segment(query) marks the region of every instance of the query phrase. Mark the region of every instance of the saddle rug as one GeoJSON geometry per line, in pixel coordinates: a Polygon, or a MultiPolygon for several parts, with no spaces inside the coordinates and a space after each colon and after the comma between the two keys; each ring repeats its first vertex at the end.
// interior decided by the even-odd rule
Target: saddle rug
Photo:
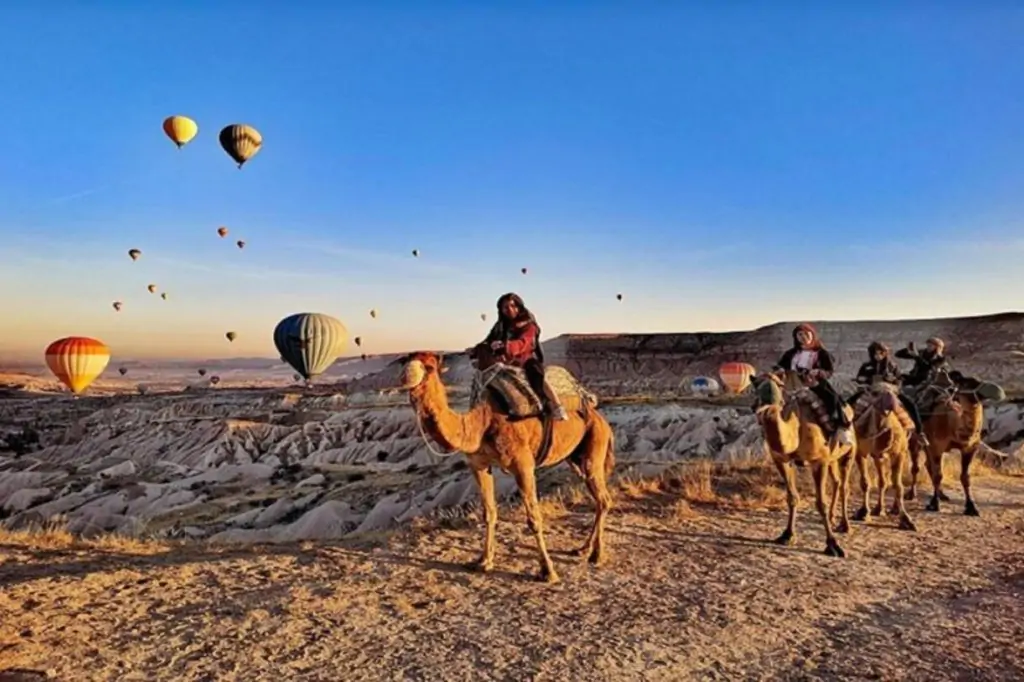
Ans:
{"type": "Polygon", "coordinates": [[[891,410],[898,418],[905,432],[910,433],[915,429],[913,420],[895,392],[887,389],[881,389],[876,391],[867,390],[857,398],[853,406],[855,416],[858,420],[864,416],[870,408],[885,410],[891,410]]]}
{"type": "MultiPolygon", "coordinates": [[[[474,406],[484,399],[488,391],[494,392],[507,407],[509,415],[516,418],[538,416],[542,411],[542,400],[530,387],[523,369],[503,364],[496,364],[475,374],[470,392],[470,405],[474,406]]],[[[546,366],[545,371],[545,379],[567,412],[575,411],[581,409],[585,403],[595,407],[598,403],[597,396],[582,386],[568,370],[560,366],[546,366]]]]}
{"type": "Polygon", "coordinates": [[[836,426],[835,421],[829,414],[824,402],[809,388],[805,387],[801,387],[789,394],[784,415],[787,416],[797,409],[800,404],[806,405],[815,417],[820,427],[826,431],[833,431],[836,426]]]}

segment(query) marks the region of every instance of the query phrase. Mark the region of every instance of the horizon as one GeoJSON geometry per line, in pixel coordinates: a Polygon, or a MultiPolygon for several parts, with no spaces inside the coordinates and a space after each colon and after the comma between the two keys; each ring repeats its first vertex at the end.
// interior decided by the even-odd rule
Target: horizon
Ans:
{"type": "Polygon", "coordinates": [[[270,337],[278,319],[310,310],[337,316],[349,330],[347,357],[390,354],[417,348],[468,348],[493,324],[497,296],[516,290],[537,316],[546,341],[565,334],[657,334],[747,331],[786,321],[886,321],[967,317],[1020,307],[1024,165],[1024,68],[1024,6],[933,4],[926,8],[817,6],[628,8],[607,3],[472,7],[350,4],[325,9],[247,4],[244,14],[229,2],[201,8],[131,7],[106,2],[87,9],[8,9],[10,33],[0,53],[18,67],[0,75],[9,97],[0,136],[6,162],[0,170],[0,315],[0,363],[40,361],[49,342],[68,335],[92,336],[132,363],[279,357],[270,337]],[[217,131],[229,123],[249,123],[262,133],[265,147],[240,170],[217,145],[217,131]],[[190,115],[200,126],[197,137],[178,151],[160,128],[165,116],[190,115]],[[274,35],[246,43],[222,38],[225,24],[242,37],[275,25],[274,35]],[[145,291],[152,282],[169,300],[145,291]]]}

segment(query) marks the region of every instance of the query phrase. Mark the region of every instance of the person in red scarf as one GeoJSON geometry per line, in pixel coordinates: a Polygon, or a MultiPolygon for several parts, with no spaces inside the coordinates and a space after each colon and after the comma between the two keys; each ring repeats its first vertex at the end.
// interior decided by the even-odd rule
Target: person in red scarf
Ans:
{"type": "Polygon", "coordinates": [[[834,358],[821,342],[816,329],[810,323],[803,323],[793,329],[793,347],[784,353],[774,368],[796,373],[804,385],[810,388],[823,402],[829,414],[838,426],[837,431],[829,436],[835,438],[837,442],[849,445],[854,442],[850,430],[851,424],[844,410],[846,402],[829,381],[834,371],[834,358]]]}
{"type": "Polygon", "coordinates": [[[502,363],[522,368],[531,388],[542,401],[545,411],[558,420],[567,420],[568,416],[551,388],[544,379],[544,360],[540,342],[540,328],[532,313],[526,307],[521,297],[514,293],[506,293],[497,300],[498,319],[481,345],[487,345],[499,358],[502,363]]]}

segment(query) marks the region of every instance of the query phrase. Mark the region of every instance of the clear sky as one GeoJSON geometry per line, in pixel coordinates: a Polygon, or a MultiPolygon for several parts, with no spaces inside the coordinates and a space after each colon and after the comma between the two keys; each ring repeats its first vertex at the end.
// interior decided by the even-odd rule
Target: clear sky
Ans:
{"type": "Polygon", "coordinates": [[[898,3],[410,2],[364,3],[183,2],[173,3],[38,3],[38,9],[2,9],[0,169],[0,357],[40,356],[47,342],[70,333],[100,337],[121,357],[276,356],[270,334],[281,316],[312,310],[339,316],[370,353],[421,347],[464,348],[479,339],[493,318],[495,298],[509,289],[522,293],[549,338],[564,332],[724,330],[788,319],[927,317],[1020,309],[1024,291],[1024,4],[1010,2],[898,3]],[[216,143],[221,126],[250,123],[264,134],[263,150],[240,172],[216,143]],[[179,152],[163,134],[160,122],[176,112],[196,119],[200,135],[179,152]],[[167,302],[145,291],[151,281],[170,294],[167,302]],[[127,258],[130,247],[144,251],[138,263],[127,258]]]}

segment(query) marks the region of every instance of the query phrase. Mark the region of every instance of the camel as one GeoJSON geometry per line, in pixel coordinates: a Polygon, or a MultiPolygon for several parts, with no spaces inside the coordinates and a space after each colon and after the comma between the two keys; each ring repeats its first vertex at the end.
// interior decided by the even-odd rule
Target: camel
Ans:
{"type": "Polygon", "coordinates": [[[910,458],[910,443],[909,430],[913,424],[908,414],[901,417],[898,397],[893,389],[883,386],[877,386],[869,390],[858,403],[865,406],[859,411],[855,405],[856,416],[854,422],[858,445],[855,459],[860,476],[860,486],[863,498],[861,506],[853,516],[854,520],[865,521],[869,515],[868,505],[871,483],[867,468],[867,459],[873,459],[878,478],[878,495],[877,502],[870,512],[870,516],[880,516],[884,507],[886,493],[890,483],[889,471],[885,468],[887,458],[891,469],[891,482],[895,490],[894,501],[890,513],[899,517],[899,529],[916,531],[917,527],[904,507],[904,489],[902,476],[905,462],[910,458]]]}
{"type": "Polygon", "coordinates": [[[841,502],[841,521],[834,532],[847,533],[850,529],[848,511],[848,485],[851,461],[856,452],[856,444],[831,447],[811,404],[818,399],[805,389],[784,396],[782,382],[778,377],[770,374],[755,380],[756,401],[754,407],[773,461],[786,485],[788,513],[787,527],[774,541],[778,545],[791,545],[795,540],[795,526],[796,510],[799,500],[793,464],[810,464],[815,485],[816,506],[824,524],[826,536],[825,555],[837,557],[847,556],[835,536],[832,525],[837,501],[841,502]],[[826,511],[827,479],[829,475],[836,484],[826,511]]]}
{"type": "MultiPolygon", "coordinates": [[[[544,466],[552,466],[567,459],[572,468],[585,482],[596,508],[593,525],[587,540],[574,554],[588,559],[591,564],[600,565],[604,560],[604,525],[613,502],[606,483],[614,465],[614,438],[611,426],[582,393],[570,394],[563,390],[557,392],[569,416],[567,421],[542,420],[536,416],[514,416],[508,404],[510,391],[491,388],[466,412],[456,412],[450,408],[445,387],[441,379],[442,363],[438,355],[430,352],[416,352],[404,360],[403,386],[407,391],[425,437],[453,453],[458,450],[465,454],[479,490],[484,511],[485,529],[482,555],[469,566],[486,573],[494,570],[495,536],[498,512],[492,466],[514,475],[526,511],[528,528],[535,535],[541,563],[539,579],[555,584],[559,579],[545,543],[535,477],[539,452],[544,466]]],[[[561,368],[548,367],[548,375],[561,368]]]]}
{"type": "MultiPolygon", "coordinates": [[[[980,381],[952,372],[939,371],[921,390],[921,398],[931,403],[930,408],[922,414],[925,432],[929,441],[926,451],[926,467],[933,486],[933,496],[924,509],[930,512],[939,512],[939,501],[950,501],[942,490],[943,475],[942,468],[943,455],[948,451],[955,449],[961,452],[961,467],[960,480],[965,496],[964,514],[968,516],[979,516],[979,512],[971,495],[970,466],[981,443],[981,434],[984,422],[983,397],[979,392],[983,385],[980,381]]],[[[911,484],[906,499],[914,499],[918,480],[920,451],[915,450],[912,457],[911,484]]]]}

